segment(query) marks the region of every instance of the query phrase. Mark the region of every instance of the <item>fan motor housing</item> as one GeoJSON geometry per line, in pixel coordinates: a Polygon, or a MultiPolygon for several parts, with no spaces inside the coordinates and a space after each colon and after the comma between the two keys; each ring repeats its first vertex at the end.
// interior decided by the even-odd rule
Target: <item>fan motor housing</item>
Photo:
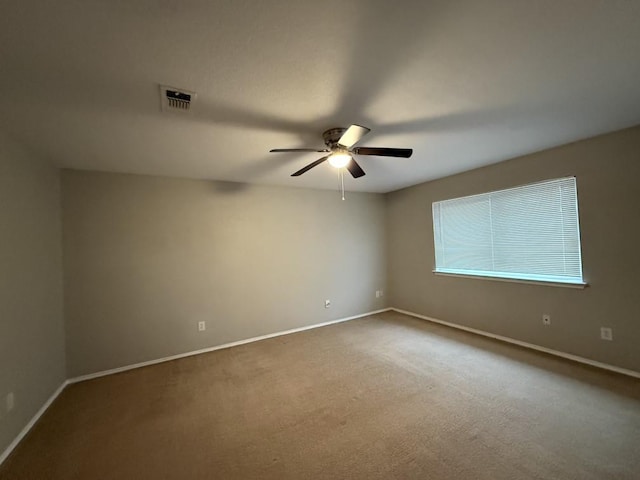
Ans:
{"type": "Polygon", "coordinates": [[[346,132],[347,128],[331,128],[333,129],[326,130],[323,134],[323,138],[325,143],[328,147],[332,149],[336,147],[340,138],[346,132]]]}

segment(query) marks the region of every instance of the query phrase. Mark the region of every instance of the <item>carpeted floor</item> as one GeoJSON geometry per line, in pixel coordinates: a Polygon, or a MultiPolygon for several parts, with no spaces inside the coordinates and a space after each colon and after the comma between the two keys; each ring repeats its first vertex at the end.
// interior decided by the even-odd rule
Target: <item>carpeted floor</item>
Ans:
{"type": "Polygon", "coordinates": [[[390,312],[379,315],[139,369],[68,386],[27,437],[0,468],[1,479],[278,479],[429,479],[458,480],[581,479],[640,479],[640,381],[620,376],[390,312]]]}

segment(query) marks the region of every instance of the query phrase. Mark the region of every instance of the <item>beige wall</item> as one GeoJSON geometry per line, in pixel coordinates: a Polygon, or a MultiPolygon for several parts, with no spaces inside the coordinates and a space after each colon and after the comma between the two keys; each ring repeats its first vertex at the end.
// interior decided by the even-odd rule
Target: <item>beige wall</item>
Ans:
{"type": "Polygon", "coordinates": [[[274,187],[66,170],[62,174],[68,373],[70,377],[154,359],[275,332],[359,314],[385,307],[385,297],[376,300],[375,291],[385,287],[385,201],[382,195],[349,193],[346,201],[341,201],[339,192],[274,187]],[[207,321],[207,331],[197,332],[197,321],[207,321]],[[325,298],[332,301],[331,309],[324,309],[325,298]]]}
{"type": "Polygon", "coordinates": [[[0,134],[0,400],[0,455],[65,379],[64,331],[62,305],[62,262],[59,187],[59,173],[0,134]],[[6,394],[14,392],[15,406],[9,413],[6,409],[6,394]]]}
{"type": "Polygon", "coordinates": [[[388,276],[390,305],[424,315],[623,367],[640,371],[640,253],[640,127],[594,138],[394,192],[387,196],[388,276]],[[590,286],[583,290],[433,275],[434,253],[431,207],[432,202],[570,175],[577,176],[584,276],[590,286]],[[613,327],[614,342],[600,341],[600,326],[613,327]],[[552,326],[542,326],[542,313],[552,314],[552,326]]]}

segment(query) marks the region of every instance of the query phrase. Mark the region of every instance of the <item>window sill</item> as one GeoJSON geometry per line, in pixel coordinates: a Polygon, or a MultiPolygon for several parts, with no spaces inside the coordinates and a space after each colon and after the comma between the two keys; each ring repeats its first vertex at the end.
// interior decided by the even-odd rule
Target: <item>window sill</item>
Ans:
{"type": "Polygon", "coordinates": [[[548,281],[532,280],[518,279],[502,277],[486,276],[444,272],[433,270],[434,275],[465,278],[494,281],[526,284],[568,288],[577,289],[583,289],[587,287],[588,283],[572,283],[548,281]]]}

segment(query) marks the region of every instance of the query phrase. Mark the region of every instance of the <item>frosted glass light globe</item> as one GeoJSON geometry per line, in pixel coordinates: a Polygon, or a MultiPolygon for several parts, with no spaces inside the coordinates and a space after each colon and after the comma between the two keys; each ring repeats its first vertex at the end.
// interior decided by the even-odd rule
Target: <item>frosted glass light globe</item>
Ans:
{"type": "Polygon", "coordinates": [[[346,166],[350,162],[351,158],[350,154],[342,153],[335,153],[330,156],[328,160],[331,165],[336,168],[341,168],[346,166]]]}

